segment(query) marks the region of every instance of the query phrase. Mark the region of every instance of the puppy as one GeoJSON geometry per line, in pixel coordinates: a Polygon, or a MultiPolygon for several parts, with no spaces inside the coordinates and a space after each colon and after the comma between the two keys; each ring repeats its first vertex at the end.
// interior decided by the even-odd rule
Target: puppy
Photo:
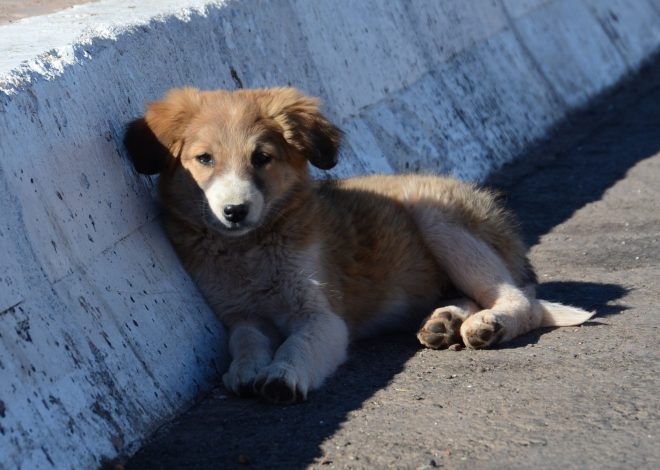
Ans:
{"type": "Polygon", "coordinates": [[[312,182],[307,163],[326,170],[336,165],[341,132],[320,113],[318,101],[291,88],[227,91],[201,91],[187,87],[170,91],[164,99],[149,105],[144,116],[129,124],[124,142],[138,171],[148,174],[160,173],[159,186],[166,230],[180,258],[216,314],[228,329],[232,363],[222,379],[227,388],[239,395],[258,395],[271,402],[288,403],[304,399],[345,361],[349,341],[387,329],[402,329],[413,323],[418,327],[417,337],[423,345],[437,350],[460,344],[470,348],[487,348],[542,326],[578,325],[592,316],[583,310],[535,299],[534,278],[512,214],[502,207],[491,192],[444,177],[413,175],[386,176],[376,175],[333,181],[312,182]]]}

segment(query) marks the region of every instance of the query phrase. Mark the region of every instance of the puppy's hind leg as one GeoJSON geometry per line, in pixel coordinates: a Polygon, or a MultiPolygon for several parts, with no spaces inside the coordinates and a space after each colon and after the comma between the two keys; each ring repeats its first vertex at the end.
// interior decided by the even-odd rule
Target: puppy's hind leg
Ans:
{"type": "Polygon", "coordinates": [[[470,316],[461,324],[460,333],[465,345],[471,348],[482,348],[491,346],[499,342],[507,341],[538,327],[541,323],[542,313],[536,306],[537,301],[517,287],[510,272],[502,258],[486,243],[459,225],[447,222],[439,211],[431,204],[416,204],[410,208],[430,249],[457,288],[485,309],[470,316]]]}
{"type": "Polygon", "coordinates": [[[445,349],[455,344],[462,344],[462,340],[460,334],[460,328],[462,324],[467,318],[480,310],[479,306],[469,299],[466,298],[447,300],[422,321],[422,325],[420,329],[417,333],[417,337],[421,344],[432,349],[445,349]]]}

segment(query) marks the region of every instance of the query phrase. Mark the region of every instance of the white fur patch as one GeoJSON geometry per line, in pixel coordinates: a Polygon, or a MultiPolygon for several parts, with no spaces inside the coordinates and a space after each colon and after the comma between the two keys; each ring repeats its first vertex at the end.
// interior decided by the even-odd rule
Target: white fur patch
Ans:
{"type": "Polygon", "coordinates": [[[226,218],[223,211],[225,206],[232,205],[239,205],[244,204],[248,206],[249,211],[245,220],[244,224],[249,226],[258,223],[261,217],[264,207],[264,198],[261,192],[251,180],[239,177],[235,172],[229,172],[215,178],[205,192],[208,203],[211,210],[218,220],[228,227],[232,227],[232,225],[226,218]]]}

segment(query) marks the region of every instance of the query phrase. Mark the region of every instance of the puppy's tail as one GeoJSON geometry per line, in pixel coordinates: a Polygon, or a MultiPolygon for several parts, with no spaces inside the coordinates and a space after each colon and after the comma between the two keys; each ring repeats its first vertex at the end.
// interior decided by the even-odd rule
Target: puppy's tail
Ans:
{"type": "Polygon", "coordinates": [[[573,326],[582,324],[594,316],[595,312],[588,312],[579,308],[542,300],[538,300],[538,304],[542,312],[542,320],[540,326],[544,327],[553,326],[573,326]]]}

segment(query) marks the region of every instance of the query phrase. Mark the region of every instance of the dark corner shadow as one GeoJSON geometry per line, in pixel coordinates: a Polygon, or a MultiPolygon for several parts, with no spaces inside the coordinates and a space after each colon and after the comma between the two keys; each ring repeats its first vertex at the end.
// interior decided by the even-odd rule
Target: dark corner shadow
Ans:
{"type": "Polygon", "coordinates": [[[505,166],[487,179],[486,184],[503,192],[508,206],[516,212],[524,228],[525,241],[531,246],[537,243],[542,235],[571,217],[574,212],[589,203],[600,199],[605,191],[625,176],[626,172],[638,162],[654,155],[660,150],[660,133],[657,129],[657,117],[660,106],[660,53],[637,73],[631,76],[614,89],[599,96],[587,106],[576,112],[550,133],[548,138],[533,146],[514,162],[505,166]]]}
{"type": "Polygon", "coordinates": [[[232,396],[221,386],[173,424],[177,433],[170,433],[165,429],[155,436],[152,444],[145,447],[128,462],[126,469],[221,469],[242,468],[289,469],[306,468],[316,460],[322,462],[321,443],[338,430],[350,412],[361,408],[376,391],[385,387],[395,375],[402,371],[405,364],[421,347],[414,335],[392,335],[373,340],[360,341],[352,345],[348,361],[317,391],[311,393],[306,402],[289,406],[270,405],[254,399],[242,399],[232,396]]]}

